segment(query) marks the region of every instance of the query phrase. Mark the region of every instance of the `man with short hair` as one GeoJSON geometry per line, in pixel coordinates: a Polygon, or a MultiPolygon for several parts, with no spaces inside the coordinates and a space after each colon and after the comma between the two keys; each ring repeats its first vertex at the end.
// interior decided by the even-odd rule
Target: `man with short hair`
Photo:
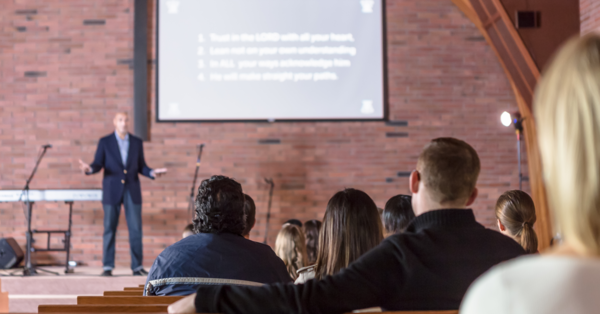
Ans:
{"type": "Polygon", "coordinates": [[[104,214],[103,253],[103,271],[102,276],[112,276],[112,270],[115,266],[115,243],[121,205],[125,206],[125,215],[129,233],[129,237],[131,260],[131,268],[134,276],[144,276],[148,273],[143,269],[142,224],[141,214],[142,200],[140,183],[138,173],[153,179],[167,172],[167,168],[152,169],[147,166],[144,156],[143,143],[141,139],[128,133],[128,114],[124,112],[118,112],[113,119],[115,131],[99,140],[93,164],[86,164],[80,158],[79,165],[84,174],[89,175],[96,173],[104,169],[102,188],[103,192],[102,199],[104,214]]]}
{"type": "Polygon", "coordinates": [[[292,282],[282,259],[278,258],[269,246],[246,239],[242,235],[246,229],[244,210],[245,198],[239,183],[225,176],[214,176],[201,182],[195,202],[194,234],[166,248],[156,259],[149,273],[144,295],[187,295],[193,293],[199,286],[208,285],[261,286],[265,284],[292,282]]]}
{"type": "Polygon", "coordinates": [[[302,285],[271,285],[257,288],[228,286],[214,287],[200,287],[196,294],[171,305],[168,309],[170,313],[337,313],[379,306],[388,311],[421,310],[456,310],[470,284],[479,276],[496,264],[519,256],[525,253],[518,243],[496,231],[490,230],[477,223],[472,210],[467,208],[475,201],[477,194],[476,184],[480,169],[479,159],[474,149],[465,142],[451,138],[440,138],[432,141],[425,147],[409,180],[413,207],[417,216],[404,233],[390,236],[380,245],[364,255],[338,274],[326,277],[320,281],[312,280],[302,285]]]}
{"type": "Polygon", "coordinates": [[[249,195],[245,194],[244,195],[245,199],[244,208],[244,213],[246,224],[246,226],[242,234],[243,238],[249,239],[250,232],[253,228],[255,224],[255,220],[256,208],[254,201],[249,195]]]}

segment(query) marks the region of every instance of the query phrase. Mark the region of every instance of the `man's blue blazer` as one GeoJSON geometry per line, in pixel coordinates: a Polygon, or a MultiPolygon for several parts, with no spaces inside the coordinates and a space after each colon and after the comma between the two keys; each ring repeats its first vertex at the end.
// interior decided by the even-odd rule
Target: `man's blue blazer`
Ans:
{"type": "Polygon", "coordinates": [[[92,171],[86,174],[93,174],[98,172],[104,167],[104,174],[102,187],[103,191],[103,196],[102,203],[109,205],[116,205],[120,203],[126,188],[135,204],[141,204],[142,202],[140,183],[138,173],[153,179],[149,174],[153,170],[147,166],[144,158],[143,143],[141,139],[129,133],[129,150],[126,165],[123,165],[119,148],[115,133],[111,134],[100,139],[93,163],[90,166],[92,171]]]}

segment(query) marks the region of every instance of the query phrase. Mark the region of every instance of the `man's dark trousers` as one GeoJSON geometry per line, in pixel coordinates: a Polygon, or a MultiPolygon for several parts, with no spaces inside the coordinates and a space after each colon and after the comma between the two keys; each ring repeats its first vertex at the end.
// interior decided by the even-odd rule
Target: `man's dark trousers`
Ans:
{"type": "Polygon", "coordinates": [[[128,190],[125,188],[121,202],[115,205],[103,204],[104,214],[103,254],[103,260],[104,270],[109,270],[114,268],[115,262],[115,244],[117,228],[121,209],[121,203],[125,208],[125,216],[129,232],[129,238],[131,258],[131,270],[137,271],[142,269],[143,254],[142,245],[142,235],[141,204],[135,204],[132,199],[128,190]]]}

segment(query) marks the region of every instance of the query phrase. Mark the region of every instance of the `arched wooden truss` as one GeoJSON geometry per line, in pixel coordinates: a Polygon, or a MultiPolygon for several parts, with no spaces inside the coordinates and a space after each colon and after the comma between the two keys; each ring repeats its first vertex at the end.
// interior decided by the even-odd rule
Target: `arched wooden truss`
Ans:
{"type": "Polygon", "coordinates": [[[451,0],[455,5],[477,26],[488,43],[492,47],[504,69],[514,91],[520,112],[524,118],[524,135],[528,157],[529,177],[532,194],[536,207],[537,220],[536,228],[538,235],[540,252],[549,247],[552,236],[552,223],[546,199],[546,194],[542,179],[542,169],[538,146],[535,122],[533,118],[532,107],[534,89],[539,78],[540,72],[504,8],[499,0],[451,0]]]}

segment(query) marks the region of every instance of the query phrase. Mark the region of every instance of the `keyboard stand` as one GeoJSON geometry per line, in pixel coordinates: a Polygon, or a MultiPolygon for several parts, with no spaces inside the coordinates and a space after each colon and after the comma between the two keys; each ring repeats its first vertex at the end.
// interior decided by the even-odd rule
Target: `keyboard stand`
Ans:
{"type": "Polygon", "coordinates": [[[69,209],[68,230],[31,230],[31,222],[33,202],[27,202],[28,220],[27,242],[25,266],[23,270],[23,276],[29,276],[37,274],[37,270],[57,275],[60,275],[56,272],[54,272],[32,266],[31,261],[31,253],[36,252],[66,252],[65,274],[73,273],[73,269],[69,268],[70,250],[70,243],[72,220],[73,201],[65,201],[65,203],[69,205],[69,209]],[[32,248],[33,238],[33,234],[40,234],[47,234],[47,245],[45,249],[32,248]],[[63,242],[65,246],[62,248],[51,248],[51,238],[52,234],[63,234],[64,238],[63,242]]]}

